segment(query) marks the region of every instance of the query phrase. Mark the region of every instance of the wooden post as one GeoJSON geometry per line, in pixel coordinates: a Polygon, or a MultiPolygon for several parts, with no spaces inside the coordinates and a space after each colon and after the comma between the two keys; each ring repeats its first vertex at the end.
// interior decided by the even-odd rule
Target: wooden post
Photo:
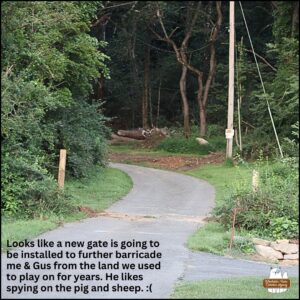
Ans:
{"type": "Polygon", "coordinates": [[[231,251],[233,243],[234,239],[234,235],[235,227],[236,216],[237,210],[238,209],[234,208],[233,212],[233,216],[232,231],[230,243],[230,246],[229,247],[231,251]]]}
{"type": "Polygon", "coordinates": [[[232,159],[233,136],[234,135],[233,126],[234,104],[234,38],[235,34],[234,13],[234,1],[230,1],[230,24],[229,28],[230,32],[229,37],[229,72],[228,95],[228,116],[226,134],[227,143],[226,152],[226,158],[232,159]]]}
{"type": "Polygon", "coordinates": [[[252,190],[255,194],[258,190],[259,186],[259,172],[255,170],[253,170],[252,177],[252,190]]]}
{"type": "Polygon", "coordinates": [[[65,188],[64,187],[65,174],[66,158],[66,151],[65,149],[61,149],[60,152],[59,168],[58,177],[58,187],[61,189],[65,188]]]}

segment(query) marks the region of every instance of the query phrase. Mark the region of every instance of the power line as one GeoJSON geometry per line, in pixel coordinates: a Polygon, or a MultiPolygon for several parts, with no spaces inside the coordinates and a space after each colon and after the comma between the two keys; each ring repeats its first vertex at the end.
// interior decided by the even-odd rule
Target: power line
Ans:
{"type": "MultiPolygon", "coordinates": [[[[260,70],[257,60],[253,45],[251,37],[249,31],[247,23],[241,2],[240,0],[239,2],[242,14],[247,32],[251,47],[254,58],[258,72],[262,87],[264,94],[265,96],[266,94],[266,92],[264,84],[260,70]]],[[[266,101],[272,125],[275,135],[278,146],[280,152],[281,158],[283,158],[283,154],[282,150],[277,133],[272,114],[269,102],[266,96],[266,101]]]]}

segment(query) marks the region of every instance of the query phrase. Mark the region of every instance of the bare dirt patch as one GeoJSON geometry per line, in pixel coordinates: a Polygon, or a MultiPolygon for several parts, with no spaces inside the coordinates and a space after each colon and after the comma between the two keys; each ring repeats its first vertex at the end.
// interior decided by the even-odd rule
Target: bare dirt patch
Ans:
{"type": "Polygon", "coordinates": [[[162,156],[150,154],[137,154],[123,153],[113,152],[115,153],[110,153],[109,157],[110,161],[114,162],[125,163],[129,163],[138,164],[150,167],[165,169],[170,170],[179,170],[183,171],[188,170],[207,164],[216,164],[224,162],[225,156],[223,152],[216,152],[203,156],[167,156],[164,155],[162,156]]]}
{"type": "Polygon", "coordinates": [[[79,207],[78,206],[78,210],[81,212],[82,212],[86,213],[89,218],[101,217],[105,217],[112,218],[121,219],[131,221],[150,221],[157,218],[155,216],[141,215],[130,215],[128,214],[115,212],[105,211],[94,210],[91,208],[83,206],[79,207]]]}
{"type": "Polygon", "coordinates": [[[83,206],[78,208],[80,212],[85,212],[89,218],[102,217],[111,218],[130,221],[146,221],[150,222],[159,219],[163,219],[183,222],[187,222],[198,223],[203,224],[207,222],[207,218],[204,216],[196,216],[182,215],[174,214],[152,215],[144,215],[130,214],[108,211],[100,211],[94,210],[88,207],[83,207],[83,206]]]}

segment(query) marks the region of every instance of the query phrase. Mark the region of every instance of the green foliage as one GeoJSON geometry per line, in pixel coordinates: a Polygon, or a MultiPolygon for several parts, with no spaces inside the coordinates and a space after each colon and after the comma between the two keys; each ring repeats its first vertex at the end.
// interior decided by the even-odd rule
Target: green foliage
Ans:
{"type": "Polygon", "coordinates": [[[291,134],[292,138],[290,138],[286,137],[284,140],[283,147],[284,153],[288,154],[287,155],[287,156],[294,157],[299,157],[299,123],[298,121],[290,127],[293,129],[291,134]]]}
{"type": "Polygon", "coordinates": [[[292,17],[293,1],[278,1],[273,12],[274,16],[273,33],[275,40],[277,44],[281,42],[283,38],[289,37],[291,36],[292,30],[291,21],[292,23],[292,17]]]}
{"type": "Polygon", "coordinates": [[[15,218],[2,217],[1,232],[1,251],[7,250],[7,240],[12,241],[23,241],[26,239],[30,239],[50,230],[52,230],[58,226],[59,220],[57,217],[45,218],[41,216],[41,218],[31,219],[26,219],[20,218],[16,220],[15,218]]]}
{"type": "Polygon", "coordinates": [[[181,282],[176,285],[171,297],[173,299],[274,299],[299,299],[299,281],[298,277],[290,277],[291,283],[291,288],[289,288],[287,292],[281,293],[271,293],[266,289],[262,287],[262,282],[268,275],[263,276],[234,278],[216,279],[208,279],[190,282],[181,282]]]}
{"type": "MultiPolygon", "coordinates": [[[[293,15],[294,3],[290,1],[277,1],[273,13],[274,17],[273,26],[273,41],[266,43],[267,56],[275,62],[276,71],[271,77],[267,74],[263,74],[266,90],[266,94],[262,93],[261,89],[256,89],[252,92],[250,110],[254,117],[256,127],[252,141],[257,144],[266,154],[270,155],[278,152],[277,146],[269,114],[267,108],[267,101],[269,102],[275,125],[281,143],[287,138],[292,138],[290,127],[298,121],[299,99],[299,67],[298,63],[299,57],[299,39],[293,31],[293,15]],[[263,137],[257,139],[258,131],[262,132],[265,136],[269,135],[272,139],[263,137]]],[[[291,154],[291,151],[283,144],[283,150],[285,150],[285,154],[291,154]]],[[[249,137],[249,145],[252,139],[249,137]]],[[[252,148],[251,152],[256,152],[252,148]]]]}
{"type": "Polygon", "coordinates": [[[78,207],[88,207],[93,210],[100,211],[106,209],[116,201],[126,195],[131,189],[133,184],[131,178],[125,173],[117,169],[109,168],[100,168],[98,167],[93,169],[92,173],[90,168],[89,176],[85,178],[69,180],[66,184],[66,192],[72,196],[72,203],[78,207]]]}
{"type": "Polygon", "coordinates": [[[233,246],[234,244],[234,249],[246,254],[250,254],[255,252],[254,244],[253,243],[251,239],[247,237],[238,235],[235,235],[234,237],[234,241],[233,246]]]}
{"type": "MultiPolygon", "coordinates": [[[[225,132],[223,127],[217,124],[208,124],[207,128],[206,137],[207,138],[209,139],[218,136],[216,137],[221,137],[221,136],[225,137],[224,131],[225,132]]],[[[199,130],[199,128],[197,128],[197,133],[199,130]]],[[[194,127],[193,130],[195,130],[194,127]]]]}
{"type": "Polygon", "coordinates": [[[283,239],[286,237],[297,237],[298,229],[298,222],[294,220],[292,220],[288,217],[279,217],[271,220],[270,224],[270,228],[267,230],[270,231],[271,235],[274,239],[283,239]]]}
{"type": "MultiPolygon", "coordinates": [[[[259,158],[261,154],[266,157],[270,157],[274,156],[279,153],[278,147],[275,140],[274,139],[274,132],[268,134],[263,131],[259,128],[257,128],[250,132],[245,136],[243,136],[243,145],[242,156],[246,159],[254,160],[259,158]]],[[[237,148],[236,152],[240,154],[240,152],[237,148]]]]}
{"type": "Polygon", "coordinates": [[[204,155],[208,154],[211,152],[225,149],[226,145],[226,140],[224,136],[220,136],[221,128],[217,125],[215,126],[208,126],[208,134],[207,139],[209,144],[200,145],[196,139],[199,135],[199,128],[196,126],[192,126],[191,131],[193,132],[189,138],[185,138],[183,134],[183,128],[179,127],[172,127],[170,130],[171,136],[162,140],[154,149],[175,153],[180,153],[204,155]]]}
{"type": "MultiPolygon", "coordinates": [[[[87,217],[88,209],[84,212],[78,210],[78,207],[83,207],[98,211],[108,208],[112,204],[128,193],[132,187],[132,182],[130,177],[125,173],[117,169],[96,167],[89,171],[89,176],[83,179],[77,179],[67,180],[65,184],[65,192],[68,196],[68,201],[62,205],[56,213],[45,211],[40,213],[30,214],[31,218],[22,218],[22,216],[9,216],[6,213],[2,220],[1,250],[7,249],[6,240],[17,241],[34,238],[42,233],[60,226],[62,222],[72,222],[87,217]],[[72,205],[77,209],[69,211],[66,206],[72,205]],[[60,209],[65,206],[65,211],[60,209]]],[[[49,201],[53,201],[53,196],[49,201]]]]}
{"type": "Polygon", "coordinates": [[[109,73],[105,63],[108,58],[101,50],[106,44],[88,35],[91,19],[95,18],[100,2],[91,2],[79,3],[71,1],[67,2],[39,1],[32,2],[18,1],[7,1],[2,4],[1,49],[2,100],[1,113],[2,163],[2,185],[3,197],[1,209],[6,214],[33,217],[47,211],[58,213],[71,209],[65,196],[58,192],[53,174],[57,174],[59,148],[67,147],[69,160],[67,170],[72,175],[83,176],[92,164],[105,164],[105,138],[108,132],[104,126],[105,119],[98,107],[90,104],[87,100],[92,91],[93,83],[101,74],[109,78],[109,73]]]}
{"type": "Polygon", "coordinates": [[[159,143],[156,147],[157,150],[162,150],[173,153],[184,153],[195,154],[204,155],[208,154],[211,149],[212,149],[211,146],[207,145],[199,145],[199,143],[194,139],[196,138],[189,138],[187,139],[183,137],[169,137],[171,138],[166,138],[159,143]]]}
{"type": "Polygon", "coordinates": [[[3,145],[2,152],[2,162],[1,166],[2,178],[2,200],[1,204],[2,212],[9,215],[21,215],[30,218],[38,217],[48,211],[59,214],[72,209],[71,205],[68,203],[68,199],[59,191],[58,191],[56,182],[52,176],[48,173],[46,169],[42,168],[43,162],[41,157],[34,155],[28,151],[13,151],[9,153],[3,145]]]}
{"type": "Polygon", "coordinates": [[[222,225],[215,222],[210,222],[196,231],[193,235],[189,237],[188,242],[188,247],[193,250],[199,251],[203,251],[211,253],[220,255],[224,255],[228,247],[230,240],[230,231],[225,231],[222,225]]]}
{"type": "Polygon", "coordinates": [[[241,186],[233,191],[233,193],[214,209],[214,214],[220,223],[224,225],[228,228],[232,225],[233,209],[238,208],[239,210],[236,217],[236,227],[256,232],[258,235],[273,238],[292,238],[297,236],[298,232],[298,226],[297,228],[299,214],[298,199],[299,194],[298,187],[298,178],[297,165],[294,160],[284,160],[276,163],[272,166],[264,165],[259,167],[260,175],[259,191],[253,192],[250,185],[246,186],[241,186]]]}
{"type": "Polygon", "coordinates": [[[68,152],[68,172],[71,176],[78,177],[83,177],[87,175],[90,168],[97,164],[103,166],[105,165],[107,152],[106,143],[106,137],[110,136],[110,131],[105,125],[106,118],[101,114],[99,113],[100,105],[98,104],[90,105],[86,105],[86,102],[82,101],[78,101],[75,105],[62,111],[62,122],[58,122],[57,124],[60,128],[60,136],[62,145],[68,152]]]}

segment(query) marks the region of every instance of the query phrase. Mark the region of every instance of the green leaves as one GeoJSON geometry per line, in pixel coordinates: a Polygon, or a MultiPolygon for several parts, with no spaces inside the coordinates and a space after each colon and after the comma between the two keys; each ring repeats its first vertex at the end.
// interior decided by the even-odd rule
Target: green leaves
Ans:
{"type": "Polygon", "coordinates": [[[298,232],[299,205],[298,200],[299,195],[298,182],[298,174],[297,163],[291,159],[275,162],[271,165],[267,165],[264,162],[260,167],[258,166],[260,177],[259,190],[254,193],[251,189],[251,184],[243,185],[240,189],[236,188],[229,197],[228,197],[219,205],[214,210],[214,214],[218,221],[228,228],[232,226],[233,208],[239,208],[236,218],[236,227],[254,232],[259,236],[277,239],[288,238],[293,238],[297,236],[298,232]]]}
{"type": "Polygon", "coordinates": [[[20,2],[8,1],[2,4],[1,44],[2,48],[2,96],[1,125],[3,148],[3,196],[2,209],[7,213],[31,216],[43,210],[58,211],[69,206],[57,192],[56,182],[51,172],[56,175],[59,149],[63,147],[67,148],[69,161],[67,167],[72,175],[83,176],[92,164],[105,164],[105,121],[99,109],[87,103],[88,97],[92,90],[92,83],[100,77],[100,72],[109,77],[109,71],[105,64],[109,58],[100,51],[106,45],[89,36],[90,24],[100,6],[100,2],[88,2],[82,3],[70,1],[46,1],[20,2]]]}

